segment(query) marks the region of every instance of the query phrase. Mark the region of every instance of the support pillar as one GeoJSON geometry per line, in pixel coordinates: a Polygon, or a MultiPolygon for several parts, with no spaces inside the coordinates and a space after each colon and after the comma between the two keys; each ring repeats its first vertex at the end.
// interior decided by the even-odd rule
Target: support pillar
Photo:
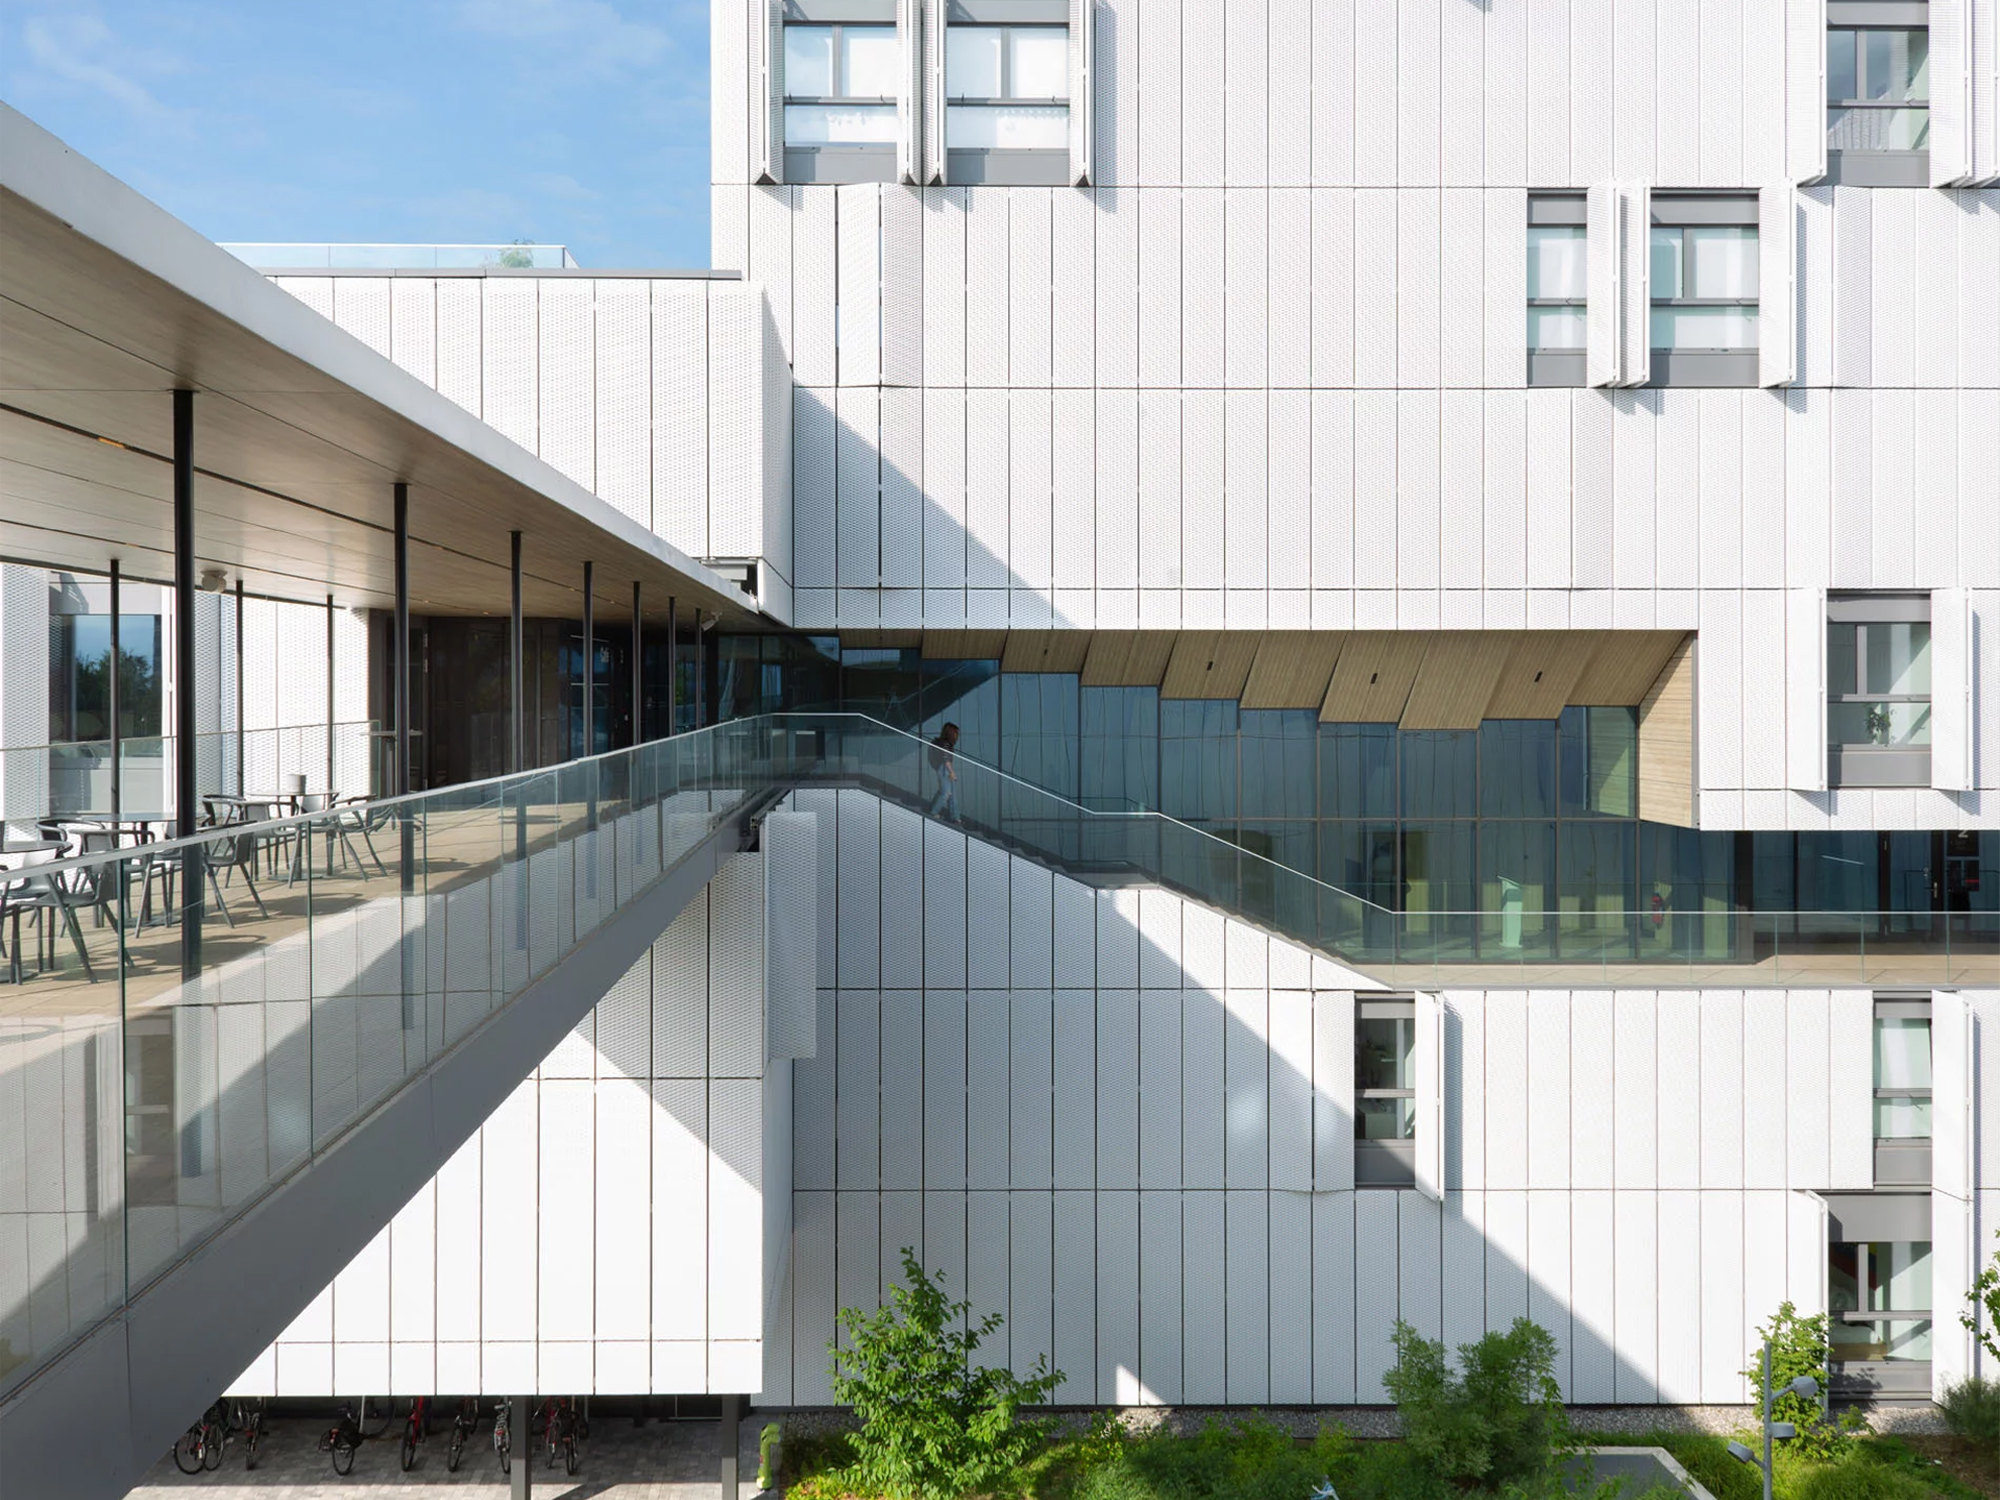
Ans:
{"type": "Polygon", "coordinates": [[[122,741],[120,721],[121,607],[121,569],[119,559],[112,558],[109,566],[110,645],[107,685],[110,774],[110,807],[114,826],[122,815],[122,741]]]}
{"type": "Polygon", "coordinates": [[[739,1433],[742,1398],[736,1395],[721,1396],[720,1470],[721,1500],[739,1500],[739,1433]]]}
{"type": "Polygon", "coordinates": [[[326,752],[326,789],[330,800],[339,795],[336,735],[335,728],[337,708],[336,675],[336,606],[334,596],[330,594],[326,600],[326,686],[325,703],[328,734],[326,752]]]}
{"type": "Polygon", "coordinates": [[[641,591],[641,583],[635,580],[632,586],[631,706],[632,744],[635,748],[645,742],[643,718],[644,709],[643,635],[641,591]]]}
{"type": "Polygon", "coordinates": [[[668,602],[667,649],[667,691],[665,736],[672,736],[678,732],[677,706],[678,676],[677,619],[677,597],[670,596],[668,602]]]}
{"type": "Polygon", "coordinates": [[[594,753],[594,564],[586,561],[583,570],[583,597],[582,620],[583,648],[582,656],[583,724],[581,757],[588,758],[594,753]]]}
{"type": "Polygon", "coordinates": [[[517,1396],[512,1399],[509,1434],[510,1478],[509,1500],[530,1500],[533,1488],[534,1451],[531,1427],[535,1404],[532,1396],[517,1396]]]}
{"type": "Polygon", "coordinates": [[[524,639],[522,617],[522,532],[514,531],[511,535],[510,691],[510,772],[517,773],[526,768],[523,710],[524,639]]]}
{"type": "Polygon", "coordinates": [[[242,578],[239,571],[234,590],[233,652],[235,687],[236,768],[236,792],[240,797],[248,794],[247,764],[246,759],[247,742],[245,722],[244,645],[244,599],[242,578]]]}
{"type": "MultiPolygon", "coordinates": [[[[192,838],[197,826],[196,673],[194,506],[192,448],[194,428],[193,390],[177,389],[172,393],[173,441],[172,465],[175,626],[174,728],[176,741],[174,816],[176,837],[192,838]]],[[[204,894],[204,867],[200,848],[190,844],[183,853],[181,875],[182,970],[186,979],[201,972],[201,919],[204,894]]]]}
{"type": "Polygon", "coordinates": [[[408,572],[408,484],[398,481],[394,487],[393,557],[394,577],[394,619],[392,704],[395,721],[395,767],[392,794],[400,796],[411,790],[409,577],[408,572]]]}

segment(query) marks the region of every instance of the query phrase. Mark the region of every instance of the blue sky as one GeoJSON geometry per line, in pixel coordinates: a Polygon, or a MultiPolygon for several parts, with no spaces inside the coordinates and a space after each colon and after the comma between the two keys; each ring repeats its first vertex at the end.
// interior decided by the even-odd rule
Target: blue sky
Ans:
{"type": "Polygon", "coordinates": [[[0,0],[0,97],[214,240],[453,242],[531,240],[566,243],[588,268],[699,267],[708,265],[707,9],[705,0],[0,0]]]}

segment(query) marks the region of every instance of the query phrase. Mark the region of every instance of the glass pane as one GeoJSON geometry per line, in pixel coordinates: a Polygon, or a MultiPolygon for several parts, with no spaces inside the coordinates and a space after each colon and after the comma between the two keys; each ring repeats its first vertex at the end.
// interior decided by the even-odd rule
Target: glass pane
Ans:
{"type": "Polygon", "coordinates": [[[949,149],[1050,150],[1066,149],[1068,139],[1068,106],[983,106],[953,105],[947,115],[947,145],[949,149]]]}
{"type": "Polygon", "coordinates": [[[1875,1102],[1875,1138],[1883,1140],[1928,1139],[1932,1136],[1930,1100],[1882,1098],[1875,1102]]]}
{"type": "Polygon", "coordinates": [[[1829,705],[1829,743],[1847,746],[1923,746],[1931,743],[1929,703],[1884,703],[1850,702],[1829,705]]]}
{"type": "Polygon", "coordinates": [[[1872,29],[1862,33],[1864,52],[1863,60],[1865,93],[1842,96],[1899,102],[1928,99],[1927,57],[1928,29],[1872,29]]]}
{"type": "Polygon", "coordinates": [[[1650,296],[1656,300],[1683,297],[1681,269],[1683,232],[1680,228],[1654,226],[1650,232],[1650,296]]]}
{"type": "Polygon", "coordinates": [[[1573,929],[1607,933],[1624,930],[1624,914],[1634,908],[1633,890],[1636,856],[1634,825],[1620,821],[1581,822],[1560,825],[1561,875],[1561,904],[1565,933],[1573,929]]]}
{"type": "Polygon", "coordinates": [[[1928,1311],[1932,1304],[1931,1242],[1886,1242],[1872,1245],[1871,1263],[1874,1273],[1868,1310],[1895,1311],[1907,1309],[1928,1311]]]}
{"type": "Polygon", "coordinates": [[[1532,307],[1528,310],[1528,347],[1533,350],[1580,350],[1586,347],[1586,314],[1582,308],[1554,308],[1532,307]]]}
{"type": "Polygon", "coordinates": [[[1858,692],[1857,661],[1858,626],[1852,623],[1830,622],[1828,642],[1828,692],[1836,697],[1858,692]]]}
{"type": "Polygon", "coordinates": [[[1327,817],[1394,817],[1397,811],[1396,784],[1397,728],[1392,724],[1322,724],[1320,734],[1321,816],[1327,817]]]}
{"type": "Polygon", "coordinates": [[[1875,1021],[1875,1087],[1879,1089],[1911,1088],[1926,1089],[1932,1087],[1930,1025],[1927,1018],[1901,1018],[1881,1017],[1875,1021]]]}
{"type": "Polygon", "coordinates": [[[814,98],[832,97],[836,91],[833,78],[833,29],[829,26],[788,25],[785,30],[785,91],[789,97],[814,98]]]}
{"type": "Polygon", "coordinates": [[[1440,926],[1419,914],[1468,913],[1474,909],[1473,823],[1404,824],[1402,839],[1402,890],[1406,932],[1417,941],[1445,935],[1459,935],[1468,930],[1465,922],[1453,921],[1440,926]]]}
{"type": "Polygon", "coordinates": [[[1843,1361],[1929,1361],[1931,1357],[1931,1322],[1927,1320],[1900,1320],[1866,1323],[1841,1323],[1833,1326],[1830,1336],[1834,1358],[1843,1361]]]}
{"type": "Polygon", "coordinates": [[[1414,1019],[1407,1017],[1363,1017],[1355,1021],[1355,1085],[1358,1090],[1414,1089],[1414,1019]]]}
{"type": "Polygon", "coordinates": [[[1758,295],[1757,229],[1750,226],[1704,226],[1689,229],[1691,296],[1704,299],[1723,298],[1753,299],[1758,295]]]}
{"type": "Polygon", "coordinates": [[[1525,949],[1545,950],[1548,927],[1546,916],[1555,892],[1556,825],[1551,822],[1483,823],[1478,841],[1481,875],[1482,944],[1495,946],[1503,957],[1525,949]]]}
{"type": "Polygon", "coordinates": [[[788,105],[785,112],[787,141],[794,144],[893,144],[896,139],[896,110],[894,105],[788,105]]]}
{"type": "Polygon", "coordinates": [[[900,50],[893,26],[862,26],[849,24],[841,28],[842,71],[840,92],[842,97],[870,99],[893,99],[897,96],[900,50]]]}
{"type": "Polygon", "coordinates": [[[1406,817],[1443,818],[1475,816],[1476,808],[1478,731],[1406,731],[1400,734],[1402,811],[1406,817]]]}
{"type": "Polygon", "coordinates": [[[1830,102],[1838,102],[1857,98],[1858,79],[1857,64],[1857,33],[1850,29],[1829,29],[1827,43],[1827,97],[1830,102]]]}
{"type": "Polygon", "coordinates": [[[1583,300],[1587,294],[1586,234],[1584,226],[1531,226],[1528,231],[1527,293],[1529,300],[1583,300]]]}
{"type": "Polygon", "coordinates": [[[1367,1140],[1411,1140],[1415,1138],[1415,1119],[1414,1100],[1409,1098],[1376,1098],[1357,1101],[1357,1130],[1359,1138],[1367,1140]]]}
{"type": "Polygon", "coordinates": [[[1330,822],[1322,824],[1320,880],[1354,894],[1385,910],[1394,908],[1397,901],[1397,859],[1398,835],[1394,823],[1330,822]]]}
{"type": "Polygon", "coordinates": [[[1930,630],[1928,622],[1869,623],[1865,630],[1866,676],[1860,692],[1901,696],[1928,695],[1931,689],[1929,656],[1930,630]]]}
{"type": "Polygon", "coordinates": [[[1556,723],[1543,720],[1488,720],[1481,726],[1479,748],[1480,816],[1490,818],[1553,818],[1556,807],[1556,723]]]}
{"type": "Polygon", "coordinates": [[[1059,26],[1011,27],[1007,31],[1011,75],[1007,97],[1023,99],[1068,99],[1068,47],[1067,28],[1059,26]]]}
{"type": "Polygon", "coordinates": [[[1637,713],[1629,708],[1600,706],[1565,708],[1560,720],[1561,748],[1561,815],[1629,817],[1636,813],[1637,713]]]}
{"type": "Polygon", "coordinates": [[[1250,710],[1242,712],[1242,815],[1246,818],[1313,818],[1315,814],[1315,753],[1318,727],[1316,711],[1309,710],[1250,710]]]}
{"type": "Polygon", "coordinates": [[[1667,351],[1696,351],[1707,352],[1754,351],[1757,346],[1757,313],[1755,308],[1711,307],[1666,307],[1654,306],[1651,317],[1651,348],[1667,351]]]}
{"type": "Polygon", "coordinates": [[[1929,114],[1924,106],[1898,107],[1875,106],[1832,109],[1829,115],[1828,147],[1832,150],[1927,150],[1929,114]]]}
{"type": "Polygon", "coordinates": [[[1156,687],[1084,687],[1080,690],[1082,734],[1081,795],[1084,805],[1105,810],[1158,809],[1158,775],[1159,705],[1156,687]]]}
{"type": "Polygon", "coordinates": [[[1011,673],[1001,676],[1001,770],[1037,786],[1074,800],[1078,792],[1078,679],[1075,675],[1046,673],[1011,673]]]}
{"type": "Polygon", "coordinates": [[[1160,704],[1161,764],[1161,809],[1171,817],[1186,821],[1234,820],[1237,809],[1237,704],[1232,701],[1176,701],[1160,704]]]}
{"type": "Polygon", "coordinates": [[[994,99],[1002,97],[1002,54],[1004,42],[1004,29],[994,27],[952,26],[946,32],[946,82],[948,97],[994,99]]]}

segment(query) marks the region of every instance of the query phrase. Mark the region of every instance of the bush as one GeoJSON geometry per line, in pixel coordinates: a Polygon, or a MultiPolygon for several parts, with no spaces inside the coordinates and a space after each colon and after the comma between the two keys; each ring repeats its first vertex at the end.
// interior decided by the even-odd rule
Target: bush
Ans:
{"type": "Polygon", "coordinates": [[[1507,1333],[1492,1332],[1459,1348],[1460,1372],[1450,1371],[1443,1342],[1427,1340],[1400,1319],[1394,1329],[1396,1364],[1383,1381],[1397,1405],[1408,1452],[1420,1478],[1430,1486],[1460,1489],[1546,1481],[1574,1448],[1554,1371],[1556,1344],[1550,1333],[1525,1318],[1517,1318],[1507,1333]]]}
{"type": "Polygon", "coordinates": [[[948,1500],[1000,1490],[1047,1442],[1047,1424],[1020,1419],[1021,1407],[1046,1402],[1065,1378],[1039,1357],[1033,1375],[1024,1381],[1005,1368],[976,1368],[972,1358],[984,1339],[1004,1325],[997,1312],[972,1325],[969,1302],[951,1302],[942,1290],[943,1274],[927,1275],[909,1248],[901,1251],[905,1284],[891,1289],[892,1303],[871,1313],[842,1308],[838,1316],[852,1347],[835,1352],[831,1383],[837,1399],[852,1406],[861,1427],[850,1439],[853,1462],[845,1478],[859,1491],[896,1500],[948,1500]]]}
{"type": "Polygon", "coordinates": [[[1813,1467],[1801,1475],[1790,1490],[1791,1500],[1935,1500],[1936,1489],[1916,1477],[1893,1468],[1863,1461],[1850,1461],[1813,1467]]]}
{"type": "Polygon", "coordinates": [[[1938,1404],[1946,1425],[1956,1437],[1985,1446],[2000,1446],[2000,1384],[1974,1376],[1948,1386],[1938,1404]]]}
{"type": "Polygon", "coordinates": [[[1354,1445],[1337,1425],[1324,1428],[1309,1446],[1299,1446],[1286,1431],[1256,1416],[1229,1423],[1212,1421],[1199,1433],[1184,1436],[1161,1430],[1096,1449],[1079,1478],[1072,1500],[1305,1500],[1324,1482],[1331,1480],[1345,1498],[1356,1459],[1354,1445]]]}
{"type": "MultiPolygon", "coordinates": [[[[1759,1345],[1768,1342],[1771,1352],[1770,1385],[1780,1390],[1802,1375],[1812,1377],[1824,1393],[1828,1386],[1829,1337],[1827,1315],[1801,1316],[1793,1303],[1787,1300],[1758,1332],[1759,1345]]],[[[1819,1400],[1809,1400],[1787,1391],[1772,1403],[1772,1420],[1794,1422],[1798,1435],[1784,1444],[1795,1455],[1824,1462],[1844,1456],[1863,1420],[1852,1410],[1837,1420],[1828,1416],[1819,1400]]],[[[1743,1372],[1750,1385],[1755,1407],[1763,1377],[1760,1349],[1753,1349],[1750,1367],[1743,1372]]]]}

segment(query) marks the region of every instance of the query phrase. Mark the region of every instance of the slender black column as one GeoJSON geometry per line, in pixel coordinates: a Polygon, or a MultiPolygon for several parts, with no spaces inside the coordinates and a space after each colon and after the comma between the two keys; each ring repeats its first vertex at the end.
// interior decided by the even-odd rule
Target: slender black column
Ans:
{"type": "Polygon", "coordinates": [[[392,793],[399,796],[411,790],[409,577],[408,573],[408,485],[399,481],[394,487],[393,565],[394,569],[394,637],[392,647],[394,670],[392,689],[395,743],[395,769],[392,793]]]}
{"type": "MultiPolygon", "coordinates": [[[[194,432],[193,390],[173,391],[173,507],[175,630],[175,836],[188,839],[195,833],[197,818],[195,569],[192,447],[194,432]]],[[[181,876],[183,976],[193,978],[201,970],[201,923],[204,871],[200,847],[190,844],[183,854],[181,876]]]]}
{"type": "Polygon", "coordinates": [[[594,753],[594,564],[585,561],[583,577],[582,633],[583,637],[582,664],[583,725],[582,756],[587,758],[594,753]]]}
{"type": "MultiPolygon", "coordinates": [[[[527,753],[524,717],[524,635],[522,615],[522,532],[513,531],[510,538],[511,565],[510,640],[510,770],[518,774],[526,769],[527,753]]],[[[527,787],[517,785],[512,792],[513,805],[514,858],[518,867],[514,908],[515,948],[525,955],[529,941],[528,887],[524,865],[527,858],[527,787]]]]}
{"type": "Polygon", "coordinates": [[[677,597],[670,596],[668,602],[667,649],[667,690],[665,735],[671,736],[678,732],[677,709],[678,671],[677,644],[677,597]]]}
{"type": "Polygon", "coordinates": [[[244,641],[244,603],[242,579],[239,572],[234,591],[234,641],[236,746],[237,750],[236,765],[237,795],[247,795],[246,735],[245,728],[244,641]]]}
{"type": "Polygon", "coordinates": [[[720,721],[721,668],[720,664],[719,635],[712,616],[706,629],[698,628],[698,641],[700,649],[702,682],[701,697],[701,713],[705,724],[713,725],[720,721]]]}
{"type": "Polygon", "coordinates": [[[631,708],[632,744],[635,747],[645,742],[643,723],[644,704],[643,643],[641,583],[635,580],[632,586],[631,708]]]}
{"type": "Polygon", "coordinates": [[[726,1395],[721,1398],[720,1473],[721,1500],[738,1500],[739,1488],[739,1428],[742,1398],[735,1395],[726,1395]]]}
{"type": "Polygon", "coordinates": [[[122,814],[122,739],[120,729],[121,599],[121,572],[119,559],[112,558],[109,567],[110,656],[107,685],[110,770],[110,805],[114,825],[122,814]]]}
{"type": "Polygon", "coordinates": [[[511,536],[510,688],[510,771],[517,773],[525,769],[526,760],[523,718],[523,662],[524,644],[522,614],[522,532],[514,531],[511,536]]]}
{"type": "Polygon", "coordinates": [[[531,1431],[535,1402],[531,1396],[511,1397],[509,1433],[510,1472],[509,1500],[532,1500],[535,1454],[531,1431]]]}
{"type": "Polygon", "coordinates": [[[329,594],[326,601],[326,721],[328,728],[326,760],[326,786],[329,796],[337,795],[337,754],[334,725],[337,708],[335,656],[336,624],[336,607],[334,597],[329,594]]]}

